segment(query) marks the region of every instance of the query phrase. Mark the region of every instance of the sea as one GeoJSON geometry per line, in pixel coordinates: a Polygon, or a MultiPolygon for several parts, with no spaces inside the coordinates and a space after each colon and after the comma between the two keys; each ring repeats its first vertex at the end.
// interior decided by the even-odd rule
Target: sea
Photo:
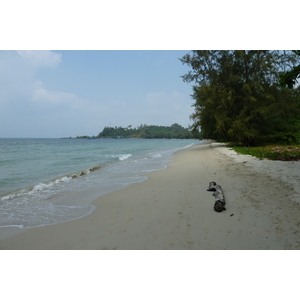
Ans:
{"type": "Polygon", "coordinates": [[[178,151],[203,142],[198,140],[180,139],[54,139],[0,138],[0,227],[30,228],[60,223],[81,218],[93,212],[97,208],[91,203],[104,194],[127,187],[128,185],[146,180],[149,172],[166,168],[166,163],[172,159],[172,155],[178,151]]]}

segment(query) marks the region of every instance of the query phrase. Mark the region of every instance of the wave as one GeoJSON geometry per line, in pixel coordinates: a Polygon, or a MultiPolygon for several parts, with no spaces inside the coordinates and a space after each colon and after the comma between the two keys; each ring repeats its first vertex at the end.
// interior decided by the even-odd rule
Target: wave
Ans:
{"type": "Polygon", "coordinates": [[[53,186],[58,184],[67,182],[73,178],[68,176],[62,176],[64,177],[54,179],[47,182],[42,182],[35,185],[26,187],[27,188],[20,189],[11,193],[0,198],[1,201],[9,200],[18,197],[23,197],[23,196],[36,194],[43,191],[48,189],[53,186]]]}
{"type": "Polygon", "coordinates": [[[133,155],[131,154],[118,154],[120,155],[114,154],[110,154],[112,155],[108,155],[108,157],[117,158],[121,161],[126,160],[133,155]]]}
{"type": "Polygon", "coordinates": [[[24,197],[24,196],[37,194],[41,192],[45,191],[57,185],[66,183],[75,178],[87,175],[92,172],[96,171],[102,168],[104,164],[99,164],[86,169],[79,170],[76,172],[72,173],[63,175],[44,182],[41,182],[34,185],[31,185],[27,187],[12,191],[5,195],[1,197],[0,196],[0,201],[4,201],[13,199],[14,198],[24,197]]]}
{"type": "Polygon", "coordinates": [[[119,159],[119,160],[123,161],[121,160],[125,160],[132,156],[132,154],[124,154],[120,156],[119,159]]]}

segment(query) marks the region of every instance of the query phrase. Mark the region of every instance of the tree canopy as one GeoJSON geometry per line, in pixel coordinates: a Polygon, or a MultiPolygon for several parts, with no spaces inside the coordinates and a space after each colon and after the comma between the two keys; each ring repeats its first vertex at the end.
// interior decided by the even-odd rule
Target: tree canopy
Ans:
{"type": "Polygon", "coordinates": [[[193,128],[201,128],[202,137],[243,143],[247,145],[280,140],[289,132],[295,130],[295,124],[290,120],[299,118],[299,90],[282,88],[279,83],[279,75],[288,65],[297,61],[293,52],[289,51],[245,50],[219,51],[195,50],[181,58],[181,62],[191,67],[190,71],[182,77],[185,82],[194,82],[192,97],[195,101],[193,105],[195,109],[190,118],[194,121],[193,128]]]}
{"type": "MultiPolygon", "coordinates": [[[[299,65],[292,67],[292,69],[280,75],[280,82],[283,87],[286,86],[291,89],[294,85],[298,82],[297,79],[300,78],[300,63],[299,65]]],[[[293,50],[293,51],[296,55],[300,56],[300,50],[293,50]]]]}
{"type": "Polygon", "coordinates": [[[106,127],[98,134],[97,138],[119,138],[117,137],[126,138],[165,138],[172,139],[170,138],[184,139],[188,139],[197,138],[200,136],[195,136],[192,132],[178,124],[176,122],[170,126],[166,126],[148,125],[145,124],[133,129],[131,124],[125,128],[121,127],[106,127]]]}

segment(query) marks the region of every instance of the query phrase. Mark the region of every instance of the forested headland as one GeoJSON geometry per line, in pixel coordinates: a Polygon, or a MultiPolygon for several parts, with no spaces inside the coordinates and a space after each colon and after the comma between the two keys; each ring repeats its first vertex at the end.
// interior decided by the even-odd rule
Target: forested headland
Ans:
{"type": "Polygon", "coordinates": [[[190,139],[199,138],[199,132],[192,132],[188,129],[183,127],[176,123],[175,123],[170,126],[166,126],[148,125],[144,124],[134,128],[130,125],[126,127],[106,127],[98,134],[96,138],[130,138],[157,139],[161,138],[172,139],[190,139]]]}
{"type": "Polygon", "coordinates": [[[297,80],[300,76],[300,50],[291,51],[245,50],[218,51],[200,50],[195,50],[179,59],[182,63],[190,66],[190,71],[182,77],[185,82],[189,83],[193,82],[194,113],[190,116],[193,121],[193,128],[201,130],[201,138],[208,138],[220,141],[233,142],[246,146],[273,143],[300,144],[300,85],[297,86],[297,80]]]}

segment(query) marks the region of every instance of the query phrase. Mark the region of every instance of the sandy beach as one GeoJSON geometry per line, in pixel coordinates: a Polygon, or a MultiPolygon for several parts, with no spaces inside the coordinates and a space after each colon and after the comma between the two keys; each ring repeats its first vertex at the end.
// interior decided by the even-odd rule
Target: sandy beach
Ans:
{"type": "Polygon", "coordinates": [[[300,162],[287,162],[260,160],[249,156],[239,155],[219,143],[209,143],[192,146],[175,154],[172,161],[168,163],[167,168],[147,174],[148,179],[144,181],[105,195],[97,199],[94,204],[97,208],[93,213],[83,218],[64,223],[25,230],[18,234],[0,241],[0,249],[43,249],[52,250],[56,249],[133,250],[225,250],[300,249],[300,167],[300,162]],[[218,213],[213,210],[215,199],[207,189],[210,181],[214,181],[222,187],[226,200],[226,211],[218,213]]]}

